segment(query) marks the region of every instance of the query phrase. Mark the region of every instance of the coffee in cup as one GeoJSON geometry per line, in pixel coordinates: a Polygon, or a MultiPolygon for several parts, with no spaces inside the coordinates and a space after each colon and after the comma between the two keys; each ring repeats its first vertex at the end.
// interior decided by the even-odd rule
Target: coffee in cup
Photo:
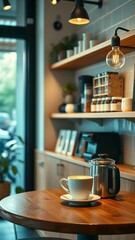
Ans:
{"type": "Polygon", "coordinates": [[[78,175],[72,175],[74,176],[69,176],[66,178],[62,178],[59,183],[60,183],[60,185],[65,191],[71,195],[72,199],[77,200],[86,200],[88,199],[91,192],[92,186],[93,177],[92,176],[78,175]]]}

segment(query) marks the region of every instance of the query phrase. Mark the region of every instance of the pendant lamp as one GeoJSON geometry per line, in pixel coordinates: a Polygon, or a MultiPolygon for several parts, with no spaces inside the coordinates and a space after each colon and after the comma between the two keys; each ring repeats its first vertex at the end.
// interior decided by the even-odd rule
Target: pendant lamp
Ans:
{"type": "Polygon", "coordinates": [[[3,0],[3,10],[7,10],[11,9],[11,5],[9,1],[7,0],[3,0]]]}
{"type": "Polygon", "coordinates": [[[106,59],[106,63],[109,67],[114,69],[118,69],[123,67],[125,63],[125,57],[121,50],[121,48],[128,48],[135,49],[135,47],[129,46],[121,46],[120,43],[120,38],[117,33],[118,30],[123,30],[128,32],[130,30],[120,27],[118,27],[115,31],[115,33],[111,40],[111,42],[112,50],[107,54],[106,59]]]}
{"type": "Polygon", "coordinates": [[[74,24],[80,25],[84,24],[88,24],[90,22],[88,14],[84,7],[84,1],[82,0],[75,0],[75,7],[71,13],[69,20],[69,23],[74,24]]]}
{"type": "MultiPolygon", "coordinates": [[[[68,22],[72,24],[81,25],[86,24],[90,22],[88,14],[85,8],[84,7],[84,3],[89,4],[97,5],[100,8],[102,8],[103,2],[103,0],[99,0],[96,2],[97,1],[83,0],[75,0],[75,7],[72,11],[69,19],[68,22]]],[[[59,2],[61,1],[59,0],[51,0],[51,4],[55,5],[59,2]]],[[[64,0],[62,1],[74,2],[74,0],[64,0]]]]}

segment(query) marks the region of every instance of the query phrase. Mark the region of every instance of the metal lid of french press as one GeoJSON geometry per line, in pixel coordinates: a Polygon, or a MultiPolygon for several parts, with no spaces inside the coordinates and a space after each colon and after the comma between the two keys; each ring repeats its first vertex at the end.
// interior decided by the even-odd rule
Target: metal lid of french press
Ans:
{"type": "Polygon", "coordinates": [[[105,154],[98,154],[99,158],[92,159],[91,162],[92,164],[97,165],[114,165],[115,164],[115,160],[108,158],[108,154],[104,153],[105,154]]]}

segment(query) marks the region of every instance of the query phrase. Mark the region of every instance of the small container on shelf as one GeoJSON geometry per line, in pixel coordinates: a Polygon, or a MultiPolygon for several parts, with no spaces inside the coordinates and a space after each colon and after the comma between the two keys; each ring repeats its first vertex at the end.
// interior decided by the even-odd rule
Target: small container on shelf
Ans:
{"type": "Polygon", "coordinates": [[[104,96],[101,100],[101,103],[100,108],[101,112],[104,112],[105,103],[105,99],[104,96]]]}
{"type": "Polygon", "coordinates": [[[102,83],[102,74],[100,73],[97,75],[98,79],[98,85],[99,87],[102,83]]]}
{"type": "Polygon", "coordinates": [[[91,104],[91,100],[92,94],[91,85],[87,83],[88,84],[84,84],[84,112],[90,112],[91,104]]]}
{"type": "Polygon", "coordinates": [[[110,111],[113,112],[120,112],[121,110],[122,97],[112,97],[112,99],[110,105],[110,111]]]}
{"type": "Polygon", "coordinates": [[[97,99],[96,98],[92,98],[91,105],[91,112],[95,112],[94,113],[96,112],[96,107],[97,99]]]}
{"type": "Polygon", "coordinates": [[[105,113],[106,112],[110,112],[110,109],[111,97],[106,97],[105,99],[104,108],[105,113]]]}
{"type": "Polygon", "coordinates": [[[101,110],[101,98],[97,98],[96,108],[96,112],[100,112],[101,110]]]}

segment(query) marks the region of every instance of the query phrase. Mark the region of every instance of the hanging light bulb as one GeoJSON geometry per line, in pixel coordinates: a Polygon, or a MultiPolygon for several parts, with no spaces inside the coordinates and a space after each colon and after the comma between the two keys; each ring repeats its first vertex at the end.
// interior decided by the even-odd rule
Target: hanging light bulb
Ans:
{"type": "Polygon", "coordinates": [[[7,10],[11,9],[11,5],[8,0],[3,0],[3,10],[7,10]]]}
{"type": "Polygon", "coordinates": [[[115,33],[111,40],[111,42],[112,50],[107,54],[106,59],[106,64],[110,67],[114,69],[117,69],[123,67],[123,66],[125,63],[125,58],[124,54],[120,51],[120,39],[118,35],[117,36],[117,31],[115,31],[115,33]]]}
{"type": "Polygon", "coordinates": [[[128,32],[130,30],[120,27],[118,27],[115,31],[115,33],[111,40],[111,42],[112,50],[107,54],[106,59],[106,64],[110,67],[114,69],[122,68],[125,63],[125,58],[124,54],[120,51],[120,48],[126,48],[135,49],[135,47],[133,46],[121,46],[120,43],[120,38],[117,34],[118,29],[123,30],[128,32]]]}
{"type": "Polygon", "coordinates": [[[55,5],[61,0],[51,0],[51,2],[54,6],[55,5]]]}
{"type": "Polygon", "coordinates": [[[108,66],[114,69],[122,68],[125,63],[125,57],[124,55],[120,50],[119,46],[114,46],[113,48],[112,46],[112,51],[109,52],[106,57],[106,62],[108,66]]]}

